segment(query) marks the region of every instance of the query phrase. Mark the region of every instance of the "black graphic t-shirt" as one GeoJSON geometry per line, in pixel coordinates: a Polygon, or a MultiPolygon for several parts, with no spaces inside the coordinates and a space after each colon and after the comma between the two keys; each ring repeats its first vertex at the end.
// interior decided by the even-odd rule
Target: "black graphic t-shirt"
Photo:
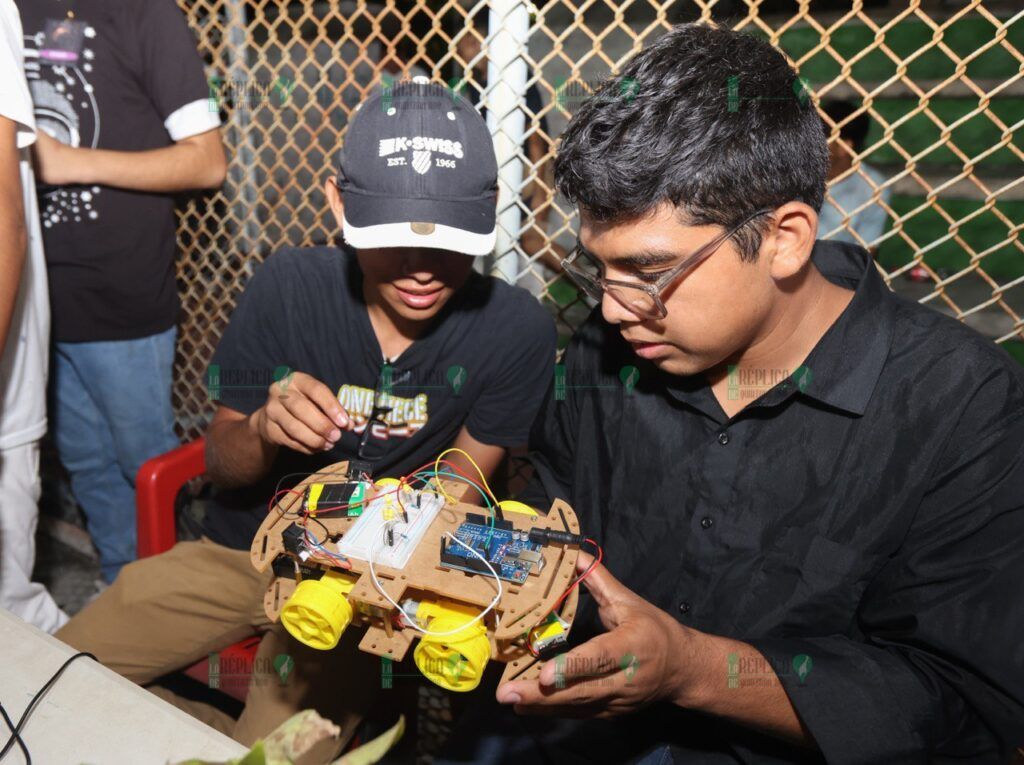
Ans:
{"type": "Polygon", "coordinates": [[[215,353],[207,375],[211,399],[248,416],[266,403],[269,385],[291,371],[304,372],[329,386],[355,422],[355,429],[345,433],[331,452],[308,456],[282,448],[266,480],[241,490],[217,491],[206,512],[203,531],[214,541],[238,549],[248,549],[279,479],[290,475],[281,488],[299,483],[303,475],[357,455],[365,427],[372,428],[363,455],[374,463],[374,477],[399,476],[433,459],[452,443],[464,425],[474,438],[486,444],[509,447],[525,444],[534,418],[554,371],[556,333],[553,320],[527,291],[474,272],[433,321],[430,328],[396,359],[385,361],[372,327],[362,293],[362,276],[354,253],[331,247],[281,250],[258,268],[241,297],[215,353]],[[391,411],[369,422],[374,404],[391,411]]]}
{"type": "MultiPolygon", "coordinates": [[[[209,93],[195,39],[174,0],[17,0],[25,35],[26,67],[38,128],[73,147],[130,151],[152,150],[215,128],[221,123],[215,106],[211,112],[209,93]]],[[[171,195],[132,192],[98,185],[49,187],[40,184],[40,212],[49,276],[54,340],[68,342],[134,339],[166,330],[176,323],[179,307],[174,270],[176,224],[171,195]]]]}

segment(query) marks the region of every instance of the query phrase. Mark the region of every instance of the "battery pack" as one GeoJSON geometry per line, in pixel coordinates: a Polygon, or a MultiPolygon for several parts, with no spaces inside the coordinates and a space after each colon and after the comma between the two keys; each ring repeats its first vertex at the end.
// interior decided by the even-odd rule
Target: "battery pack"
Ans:
{"type": "Polygon", "coordinates": [[[369,485],[365,482],[346,482],[342,483],[314,483],[309,485],[304,494],[302,506],[305,511],[314,518],[318,512],[330,512],[344,510],[348,516],[357,516],[361,515],[367,491],[369,485]]]}

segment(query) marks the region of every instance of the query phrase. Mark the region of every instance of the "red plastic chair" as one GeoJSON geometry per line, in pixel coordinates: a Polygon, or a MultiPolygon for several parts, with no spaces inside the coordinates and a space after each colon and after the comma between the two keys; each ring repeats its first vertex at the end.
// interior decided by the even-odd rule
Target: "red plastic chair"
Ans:
{"type": "MultiPolygon", "coordinates": [[[[168,551],[177,541],[175,502],[179,491],[187,482],[205,474],[205,439],[200,438],[149,460],[142,465],[137,475],[136,488],[137,530],[137,554],[140,559],[168,551]]],[[[208,657],[185,670],[187,675],[209,687],[217,688],[232,697],[244,702],[248,689],[248,678],[251,674],[259,638],[253,637],[230,646],[219,652],[221,662],[233,669],[228,677],[215,670],[211,675],[208,657]]]]}

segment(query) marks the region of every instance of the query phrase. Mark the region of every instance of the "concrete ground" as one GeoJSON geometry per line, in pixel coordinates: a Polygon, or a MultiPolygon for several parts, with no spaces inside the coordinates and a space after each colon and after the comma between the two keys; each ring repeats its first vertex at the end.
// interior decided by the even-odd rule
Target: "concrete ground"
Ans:
{"type": "Polygon", "coordinates": [[[60,606],[69,614],[77,613],[97,590],[96,584],[100,577],[98,557],[85,527],[83,515],[74,500],[52,444],[48,440],[44,442],[41,460],[42,496],[40,503],[40,521],[36,539],[37,551],[34,579],[46,585],[60,606]]]}

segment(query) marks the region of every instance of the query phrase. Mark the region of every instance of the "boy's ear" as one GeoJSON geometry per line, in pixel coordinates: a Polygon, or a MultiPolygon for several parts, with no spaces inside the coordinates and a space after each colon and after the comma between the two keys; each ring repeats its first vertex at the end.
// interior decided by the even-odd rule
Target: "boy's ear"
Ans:
{"type": "Polygon", "coordinates": [[[336,176],[331,175],[327,180],[324,187],[326,199],[330,208],[333,213],[339,229],[344,229],[344,212],[343,195],[336,183],[336,176]]]}
{"type": "Polygon", "coordinates": [[[778,280],[786,279],[803,269],[810,258],[817,232],[818,217],[814,209],[803,202],[787,202],[775,210],[770,245],[766,254],[770,259],[770,270],[772,277],[778,280]]]}

